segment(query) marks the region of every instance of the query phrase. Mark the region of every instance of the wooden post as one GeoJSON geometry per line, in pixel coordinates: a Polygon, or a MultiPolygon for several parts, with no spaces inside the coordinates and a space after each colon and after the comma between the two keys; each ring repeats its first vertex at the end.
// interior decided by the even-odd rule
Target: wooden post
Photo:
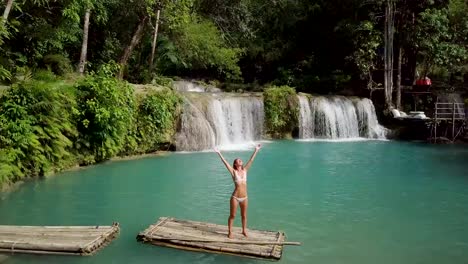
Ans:
{"type": "Polygon", "coordinates": [[[452,114],[452,142],[454,141],[455,137],[454,133],[455,127],[455,103],[453,103],[452,114]]]}
{"type": "Polygon", "coordinates": [[[434,143],[438,142],[437,141],[437,123],[438,107],[438,103],[436,103],[435,115],[434,126],[434,143]]]}

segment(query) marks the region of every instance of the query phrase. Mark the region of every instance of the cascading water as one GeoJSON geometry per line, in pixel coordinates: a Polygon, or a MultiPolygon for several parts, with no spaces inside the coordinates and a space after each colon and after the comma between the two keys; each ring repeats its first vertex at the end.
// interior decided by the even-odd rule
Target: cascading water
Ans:
{"type": "MultiPolygon", "coordinates": [[[[243,148],[255,141],[262,139],[264,122],[264,113],[263,98],[258,94],[238,94],[201,92],[201,89],[195,89],[199,92],[181,92],[185,98],[185,104],[176,136],[176,149],[182,151],[195,151],[211,149],[215,146],[225,149],[236,149],[243,148]]],[[[304,139],[316,138],[329,139],[343,139],[366,138],[385,139],[386,129],[379,125],[372,102],[368,99],[350,98],[339,96],[330,97],[298,95],[300,107],[299,130],[299,138],[304,139]]],[[[187,83],[178,83],[181,91],[193,89],[187,83]]]]}
{"type": "Polygon", "coordinates": [[[300,108],[300,113],[299,124],[300,122],[299,138],[312,138],[313,136],[313,132],[315,128],[314,124],[315,124],[313,119],[312,118],[312,114],[310,105],[309,98],[305,96],[298,96],[299,100],[300,108]]]}
{"type": "Polygon", "coordinates": [[[215,95],[203,93],[196,95],[186,95],[186,105],[182,114],[180,127],[176,137],[176,146],[177,150],[192,151],[209,149],[218,146],[223,149],[238,148],[239,146],[248,144],[262,137],[264,117],[263,101],[261,97],[255,96],[234,96],[230,94],[215,95]]]}
{"type": "Polygon", "coordinates": [[[192,82],[186,81],[174,81],[173,84],[174,89],[180,92],[205,92],[205,88],[192,82]]]}
{"type": "Polygon", "coordinates": [[[176,90],[180,92],[200,92],[198,93],[207,92],[212,92],[212,93],[216,92],[220,92],[222,91],[218,88],[211,86],[207,86],[207,87],[200,85],[197,84],[193,82],[187,81],[174,81],[172,84],[174,90],[176,90]]]}
{"type": "Polygon", "coordinates": [[[365,98],[356,101],[355,105],[358,117],[359,125],[359,135],[366,138],[385,139],[387,132],[385,128],[379,124],[373,103],[370,99],[365,98]]]}
{"type": "Polygon", "coordinates": [[[369,99],[348,98],[339,96],[329,97],[308,97],[304,95],[299,95],[300,112],[299,131],[299,136],[301,139],[316,138],[333,139],[368,138],[372,138],[381,139],[385,138],[385,128],[379,125],[376,116],[374,107],[372,103],[369,99]]]}

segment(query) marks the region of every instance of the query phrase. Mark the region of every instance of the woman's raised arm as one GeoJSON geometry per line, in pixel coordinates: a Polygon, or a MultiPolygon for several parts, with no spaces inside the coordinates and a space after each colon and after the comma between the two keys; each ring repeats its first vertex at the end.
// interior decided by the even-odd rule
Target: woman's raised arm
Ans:
{"type": "Polygon", "coordinates": [[[231,174],[232,175],[234,175],[234,171],[232,167],[230,165],[225,159],[222,155],[219,149],[215,147],[214,150],[219,156],[226,167],[231,174]]]}
{"type": "Polygon", "coordinates": [[[260,144],[255,147],[255,150],[251,157],[244,168],[245,170],[249,170],[251,166],[256,155],[260,149],[261,147],[261,145],[260,144]]]}

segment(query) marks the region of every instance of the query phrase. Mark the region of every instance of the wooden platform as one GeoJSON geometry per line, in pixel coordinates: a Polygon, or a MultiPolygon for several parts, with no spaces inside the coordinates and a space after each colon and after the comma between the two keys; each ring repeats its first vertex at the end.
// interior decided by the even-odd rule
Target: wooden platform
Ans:
{"type": "Polygon", "coordinates": [[[115,223],[111,226],[22,226],[0,225],[0,252],[19,253],[48,254],[71,255],[91,255],[112,241],[118,234],[120,230],[118,223],[115,223]]]}
{"type": "Polygon", "coordinates": [[[174,219],[169,217],[160,217],[158,222],[150,226],[145,230],[138,234],[137,239],[139,241],[156,245],[194,251],[209,252],[213,253],[226,254],[255,258],[274,260],[278,260],[281,258],[284,244],[299,245],[297,242],[285,242],[285,234],[281,232],[264,231],[248,229],[249,238],[245,238],[241,233],[241,228],[237,227],[233,227],[234,239],[227,238],[227,226],[201,222],[174,219]]]}

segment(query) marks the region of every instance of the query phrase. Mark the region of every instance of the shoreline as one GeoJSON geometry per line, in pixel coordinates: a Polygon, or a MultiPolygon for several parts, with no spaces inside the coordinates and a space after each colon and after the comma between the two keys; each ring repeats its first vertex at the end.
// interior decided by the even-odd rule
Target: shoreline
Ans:
{"type": "Polygon", "coordinates": [[[137,160],[142,158],[153,157],[164,156],[174,152],[176,151],[156,151],[158,152],[153,152],[144,154],[140,154],[125,156],[117,156],[112,158],[108,160],[103,162],[104,163],[112,162],[117,161],[133,160],[137,160]]]}
{"type": "Polygon", "coordinates": [[[125,156],[119,156],[113,157],[108,160],[102,162],[81,166],[77,164],[74,165],[59,171],[51,172],[43,176],[39,177],[26,177],[19,180],[15,182],[9,184],[5,183],[0,188],[0,200],[2,194],[6,194],[16,190],[26,182],[35,181],[46,178],[55,177],[59,175],[57,174],[87,169],[97,165],[110,163],[112,162],[125,161],[136,160],[144,158],[164,156],[175,151],[158,151],[149,153],[125,156]]]}
{"type": "MultiPolygon", "coordinates": [[[[19,180],[15,182],[8,184],[3,184],[0,188],[0,195],[5,194],[17,190],[20,186],[26,182],[30,181],[34,181],[45,178],[54,177],[61,173],[76,171],[86,169],[98,165],[122,161],[128,161],[141,159],[145,158],[165,156],[171,153],[175,153],[178,151],[171,151],[163,150],[149,153],[132,155],[124,156],[116,156],[104,161],[83,166],[76,164],[67,168],[58,171],[52,172],[41,177],[26,177],[19,180]]],[[[417,141],[413,140],[404,140],[395,138],[384,140],[387,141],[418,142],[430,145],[468,145],[468,140],[459,139],[453,142],[446,142],[446,141],[434,143],[429,142],[426,140],[417,141]]]]}

